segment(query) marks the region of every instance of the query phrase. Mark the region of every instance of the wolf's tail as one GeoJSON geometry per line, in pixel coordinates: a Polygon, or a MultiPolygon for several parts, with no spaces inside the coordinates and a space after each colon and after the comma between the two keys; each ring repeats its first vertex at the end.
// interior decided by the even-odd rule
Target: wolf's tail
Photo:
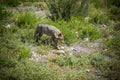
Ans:
{"type": "Polygon", "coordinates": [[[34,37],[36,40],[37,43],[40,36],[41,38],[42,32],[42,27],[41,27],[38,25],[34,33],[34,37]]]}
{"type": "Polygon", "coordinates": [[[39,27],[38,25],[34,33],[34,38],[37,43],[38,41],[38,36],[39,38],[38,34],[39,36],[39,30],[38,32],[39,27]]]}

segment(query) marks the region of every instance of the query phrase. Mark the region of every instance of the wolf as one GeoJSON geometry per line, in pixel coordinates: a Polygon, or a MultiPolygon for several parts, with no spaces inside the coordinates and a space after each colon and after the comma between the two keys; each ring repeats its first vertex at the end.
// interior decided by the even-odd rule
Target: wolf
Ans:
{"type": "Polygon", "coordinates": [[[61,41],[59,42],[64,43],[64,37],[62,33],[59,29],[54,26],[46,24],[39,24],[36,29],[35,32],[34,37],[35,35],[36,41],[37,43],[39,39],[43,34],[46,34],[51,37],[51,41],[55,42],[54,43],[54,47],[57,49],[60,49],[58,45],[58,41],[61,41]]]}

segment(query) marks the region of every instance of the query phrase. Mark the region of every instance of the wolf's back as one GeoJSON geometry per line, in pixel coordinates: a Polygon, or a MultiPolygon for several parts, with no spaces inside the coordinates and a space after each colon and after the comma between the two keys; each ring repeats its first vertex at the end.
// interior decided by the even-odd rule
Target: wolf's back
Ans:
{"type": "Polygon", "coordinates": [[[37,27],[38,33],[42,33],[41,32],[51,36],[53,37],[57,37],[55,38],[59,37],[57,35],[61,33],[59,29],[58,30],[55,26],[44,24],[39,24],[38,29],[37,27]]]}

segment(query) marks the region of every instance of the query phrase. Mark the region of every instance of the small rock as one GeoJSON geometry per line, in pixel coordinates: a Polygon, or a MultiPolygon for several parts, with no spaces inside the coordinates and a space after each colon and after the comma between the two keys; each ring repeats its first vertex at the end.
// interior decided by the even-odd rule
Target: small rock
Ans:
{"type": "Polygon", "coordinates": [[[9,24],[5,27],[7,28],[10,28],[11,26],[9,24]]]}
{"type": "Polygon", "coordinates": [[[84,70],[87,72],[90,72],[90,70],[88,69],[84,70]]]}
{"type": "Polygon", "coordinates": [[[75,48],[73,48],[73,51],[77,51],[77,49],[75,48]]]}
{"type": "Polygon", "coordinates": [[[63,49],[66,47],[62,46],[59,48],[63,49]]]}
{"type": "Polygon", "coordinates": [[[65,54],[65,51],[61,50],[54,50],[53,53],[58,54],[65,54]]]}
{"type": "Polygon", "coordinates": [[[89,41],[89,38],[84,38],[84,41],[89,41]]]}
{"type": "Polygon", "coordinates": [[[107,27],[107,25],[106,24],[102,24],[103,27],[107,27]]]}
{"type": "Polygon", "coordinates": [[[77,32],[75,32],[77,39],[79,37],[79,33],[77,32]]]}

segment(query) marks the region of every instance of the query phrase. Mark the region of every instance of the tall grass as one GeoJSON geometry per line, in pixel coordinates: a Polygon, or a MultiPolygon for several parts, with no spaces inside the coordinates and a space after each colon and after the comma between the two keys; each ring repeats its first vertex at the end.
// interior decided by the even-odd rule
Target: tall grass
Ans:
{"type": "Polygon", "coordinates": [[[38,19],[35,14],[33,14],[30,12],[19,12],[21,13],[16,13],[15,16],[14,20],[15,20],[17,25],[22,28],[29,27],[30,28],[34,27],[38,20],[38,19]]]}
{"type": "Polygon", "coordinates": [[[51,19],[55,21],[56,20],[61,19],[68,20],[72,17],[70,16],[80,15],[78,16],[85,15],[87,13],[89,6],[89,0],[75,0],[77,1],[73,0],[45,0],[45,1],[47,4],[51,13],[52,14],[51,19]]]}

